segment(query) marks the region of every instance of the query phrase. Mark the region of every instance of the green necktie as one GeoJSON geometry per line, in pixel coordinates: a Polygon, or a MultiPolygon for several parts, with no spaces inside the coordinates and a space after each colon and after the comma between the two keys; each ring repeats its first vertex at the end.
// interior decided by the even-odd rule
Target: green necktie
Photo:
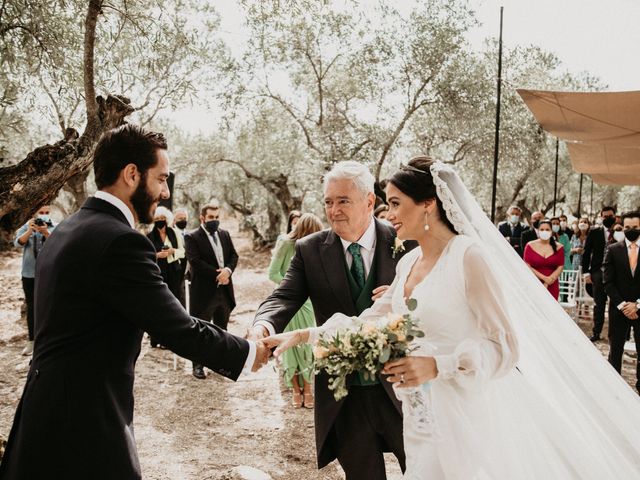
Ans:
{"type": "Polygon", "coordinates": [[[357,243],[353,243],[348,247],[348,251],[352,254],[353,260],[350,271],[353,277],[360,289],[364,288],[365,282],[365,275],[364,264],[362,256],[360,250],[361,246],[357,243]]]}

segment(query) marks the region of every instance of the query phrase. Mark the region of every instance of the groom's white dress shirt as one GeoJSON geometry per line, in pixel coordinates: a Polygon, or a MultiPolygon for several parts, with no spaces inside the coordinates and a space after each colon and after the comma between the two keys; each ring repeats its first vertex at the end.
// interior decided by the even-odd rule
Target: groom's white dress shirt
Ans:
{"type": "MultiPolygon", "coordinates": [[[[135,229],[135,222],[133,214],[127,205],[119,198],[105,191],[99,190],[95,192],[94,197],[106,201],[120,210],[123,214],[132,228],[135,229]]],[[[243,368],[242,374],[250,373],[254,363],[256,355],[256,346],[254,341],[248,341],[249,345],[249,352],[243,368]]]]}
{"type": "MultiPolygon", "coordinates": [[[[347,248],[353,243],[358,243],[361,247],[361,257],[362,255],[365,271],[365,277],[368,277],[372,265],[375,252],[376,240],[375,220],[372,216],[369,226],[363,235],[355,242],[350,242],[340,237],[346,261],[349,268],[351,268],[353,257],[347,248]]],[[[259,321],[254,324],[262,326],[268,330],[270,336],[277,334],[272,324],[264,321],[259,321]]]]}

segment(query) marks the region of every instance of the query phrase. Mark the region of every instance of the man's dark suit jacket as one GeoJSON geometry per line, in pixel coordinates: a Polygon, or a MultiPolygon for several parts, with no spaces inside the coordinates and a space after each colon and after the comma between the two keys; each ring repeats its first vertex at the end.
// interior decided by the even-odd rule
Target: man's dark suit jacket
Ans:
{"type": "Polygon", "coordinates": [[[45,255],[38,256],[35,301],[35,349],[22,398],[19,403],[0,472],[2,480],[79,479],[141,479],[133,429],[133,398],[134,369],[144,331],[181,356],[194,360],[234,380],[240,375],[249,351],[248,342],[226,333],[209,323],[190,317],[164,283],[155,260],[155,248],[146,237],[130,227],[124,215],[114,206],[103,200],[91,197],[79,211],[60,224],[44,244],[45,255]]]}
{"type": "Polygon", "coordinates": [[[512,233],[511,224],[505,221],[498,224],[498,229],[505,238],[509,238],[509,242],[520,256],[524,255],[523,254],[523,247],[521,244],[521,240],[522,234],[528,230],[527,226],[519,222],[514,227],[513,231],[512,233]]]}
{"type": "Polygon", "coordinates": [[[603,229],[604,228],[593,228],[589,233],[586,240],[582,260],[582,269],[583,273],[593,273],[601,270],[604,257],[606,244],[603,229]]]}
{"type": "MultiPolygon", "coordinates": [[[[274,292],[259,306],[254,322],[265,321],[272,324],[276,332],[282,332],[295,314],[309,297],[313,306],[317,325],[321,325],[334,314],[339,312],[351,316],[357,316],[356,307],[352,298],[346,271],[346,262],[343,248],[340,238],[330,229],[308,236],[296,242],[295,253],[285,277],[274,292]]],[[[328,386],[328,376],[322,373],[315,378],[315,424],[316,444],[319,469],[336,459],[336,453],[328,438],[344,400],[336,402],[328,386]]],[[[392,256],[395,234],[393,228],[382,224],[376,220],[376,245],[374,259],[376,266],[377,286],[391,284],[395,277],[395,266],[401,255],[392,256]]],[[[401,406],[397,400],[389,382],[380,380],[400,414],[401,406]]],[[[407,251],[416,246],[415,242],[406,242],[407,251]]]]}
{"type": "Polygon", "coordinates": [[[521,249],[522,255],[524,254],[525,246],[530,242],[539,238],[538,237],[536,230],[532,227],[529,228],[522,232],[521,239],[521,249]]]}
{"type": "Polygon", "coordinates": [[[607,249],[602,269],[603,271],[603,281],[607,294],[610,298],[610,305],[609,312],[610,316],[616,316],[626,319],[627,317],[617,308],[620,303],[625,302],[636,302],[640,297],[640,269],[637,265],[633,276],[630,268],[628,250],[625,240],[610,245],[607,249]]]}
{"type": "Polygon", "coordinates": [[[185,244],[186,256],[190,266],[191,277],[190,302],[191,312],[199,312],[204,310],[213,297],[218,293],[226,296],[231,309],[236,306],[232,278],[228,285],[216,285],[216,278],[219,274],[216,269],[227,267],[233,272],[238,264],[238,256],[229,234],[226,230],[218,229],[218,234],[222,247],[225,265],[219,265],[207,233],[200,227],[185,236],[185,244]]]}

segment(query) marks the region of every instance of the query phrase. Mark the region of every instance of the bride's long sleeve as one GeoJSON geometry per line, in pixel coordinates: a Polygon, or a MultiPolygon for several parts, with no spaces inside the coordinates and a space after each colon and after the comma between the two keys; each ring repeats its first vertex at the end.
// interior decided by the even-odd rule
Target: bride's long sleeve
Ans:
{"type": "Polygon", "coordinates": [[[435,355],[438,371],[438,379],[454,381],[464,388],[473,388],[480,387],[488,380],[502,376],[512,370],[518,359],[518,343],[505,307],[507,303],[492,270],[478,246],[471,246],[465,253],[463,264],[466,296],[469,306],[475,317],[478,333],[478,337],[467,339],[458,344],[452,354],[442,355],[435,355]]]}

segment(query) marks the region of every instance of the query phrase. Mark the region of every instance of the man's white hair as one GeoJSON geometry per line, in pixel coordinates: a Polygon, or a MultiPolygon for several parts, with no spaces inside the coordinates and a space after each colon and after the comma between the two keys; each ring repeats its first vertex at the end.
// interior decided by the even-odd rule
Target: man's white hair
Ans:
{"type": "Polygon", "coordinates": [[[177,215],[179,213],[183,213],[187,215],[188,217],[188,211],[187,209],[183,207],[180,207],[174,210],[174,215],[177,215]]]}
{"type": "Polygon", "coordinates": [[[166,219],[167,225],[169,226],[173,225],[173,213],[167,208],[163,206],[158,206],[155,212],[154,217],[160,216],[164,216],[166,219]]]}
{"type": "Polygon", "coordinates": [[[349,180],[353,182],[356,187],[363,195],[367,195],[369,193],[374,193],[374,188],[375,178],[364,164],[354,161],[345,161],[337,163],[330,172],[325,175],[324,180],[324,187],[325,191],[329,182],[337,180],[349,180]]]}

